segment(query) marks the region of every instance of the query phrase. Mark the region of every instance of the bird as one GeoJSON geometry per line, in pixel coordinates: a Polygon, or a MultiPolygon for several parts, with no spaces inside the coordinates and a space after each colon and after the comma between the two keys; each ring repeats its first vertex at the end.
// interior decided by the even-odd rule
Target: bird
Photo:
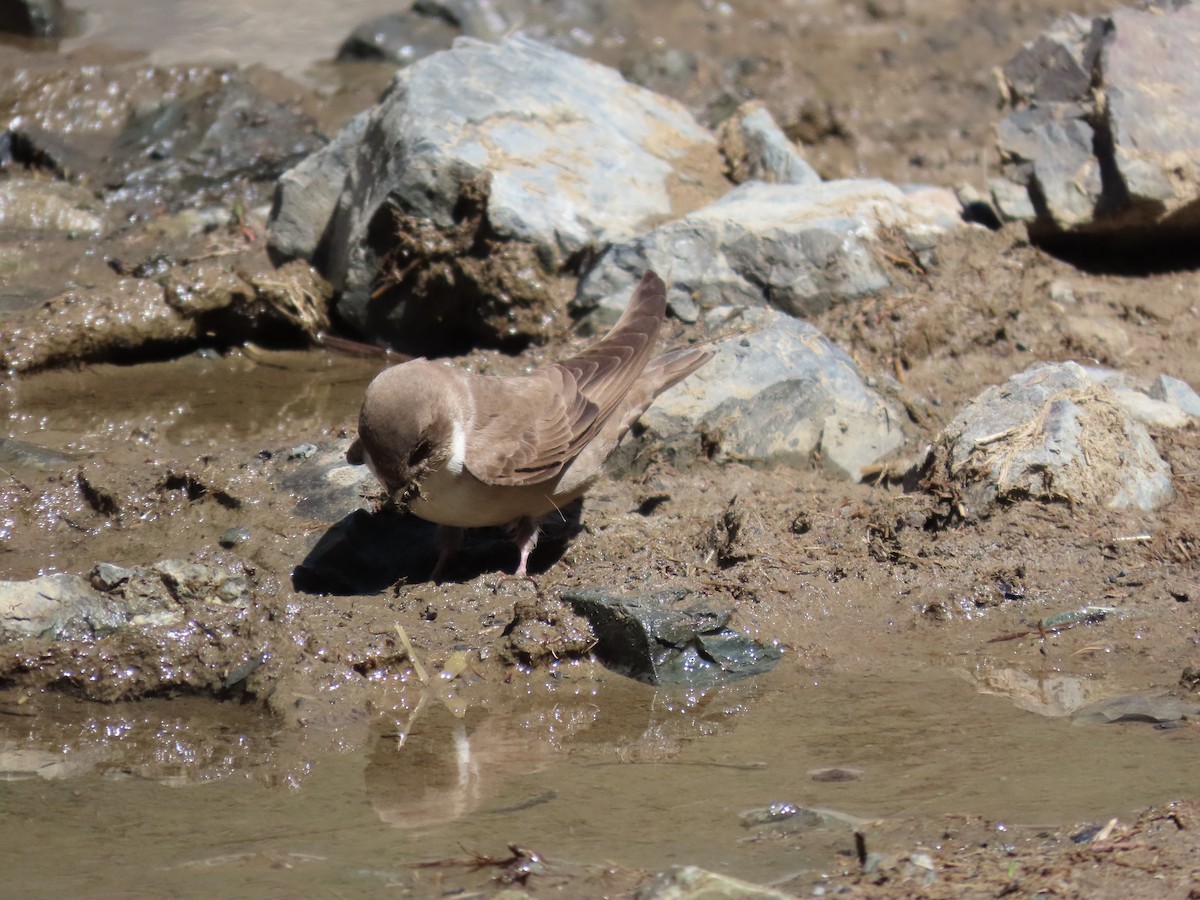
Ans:
{"type": "Polygon", "coordinates": [[[430,578],[439,582],[448,560],[462,544],[464,528],[507,526],[519,550],[518,577],[527,577],[528,557],[536,545],[541,520],[582,496],[602,476],[604,464],[621,440],[658,395],[696,371],[714,356],[707,347],[680,347],[655,355],[655,347],[666,313],[666,285],[654,271],[646,271],[623,313],[610,332],[575,355],[517,376],[475,374],[421,357],[384,369],[367,387],[359,415],[358,434],[345,454],[350,464],[365,464],[400,508],[439,526],[440,553],[430,578]]]}

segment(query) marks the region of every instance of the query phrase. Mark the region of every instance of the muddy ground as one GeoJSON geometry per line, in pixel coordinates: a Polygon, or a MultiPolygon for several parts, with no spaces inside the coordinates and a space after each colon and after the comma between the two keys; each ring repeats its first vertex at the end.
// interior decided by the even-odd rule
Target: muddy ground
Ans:
{"type": "MultiPolygon", "coordinates": [[[[28,640],[0,647],[0,736],[6,749],[74,760],[87,775],[118,772],[158,782],[248,781],[305,788],[340,754],[378,753],[378,737],[415,716],[430,691],[412,665],[421,663],[445,708],[540,725],[480,732],[508,770],[531,771],[589,729],[555,721],[555,690],[627,711],[646,735],[662,724],[588,659],[591,636],[555,598],[571,586],[640,593],[678,587],[735,609],[735,625],[786,650],[769,690],[799,696],[821,684],[910,685],[914,673],[950,673],[983,694],[999,694],[1034,722],[1060,723],[1062,685],[1089,701],[1129,694],[1197,699],[1184,670],[1199,665],[1200,432],[1193,428],[1153,435],[1179,491],[1171,505],[1146,514],[1020,502],[982,521],[961,521],[939,485],[906,492],[898,477],[970,397],[1039,360],[1071,360],[1200,383],[1200,281],[1193,258],[1150,272],[1134,258],[1058,260],[1009,228],[967,230],[943,240],[931,270],[880,248],[905,287],[876,299],[838,306],[813,323],[884,383],[895,383],[910,438],[904,455],[869,485],[839,482],[819,465],[765,470],[683,451],[678,458],[631,451],[585,501],[578,530],[564,541],[546,540],[534,559],[535,584],[503,578],[517,558],[510,544],[486,534],[467,546],[440,586],[426,581],[436,553],[428,530],[360,512],[350,534],[401,533],[404,547],[354,592],[325,569],[306,580],[306,561],[351,513],[304,497],[305,469],[349,444],[362,389],[384,362],[327,350],[229,346],[166,359],[66,367],[1,382],[9,436],[41,447],[32,457],[9,453],[0,476],[0,578],[185,559],[247,576],[254,588],[248,607],[191,603],[180,621],[69,645],[28,640]],[[1039,627],[1046,618],[1090,606],[1120,611],[1059,631],[1039,627]]],[[[715,115],[729,92],[764,97],[826,177],[866,173],[900,181],[982,185],[996,96],[989,71],[1061,12],[1104,9],[1049,3],[878,3],[800,10],[743,4],[732,17],[706,8],[675,16],[674,40],[709,60],[680,96],[701,114],[715,115]]],[[[805,860],[771,878],[781,890],[808,895],[816,883],[849,896],[1195,896],[1200,892],[1195,723],[1158,731],[1146,721],[1089,726],[1100,749],[1129,731],[1157,780],[1095,804],[1040,809],[1039,826],[1007,829],[996,820],[1016,785],[995,786],[996,803],[897,806],[868,828],[863,866],[850,829],[817,838],[777,832],[759,839],[766,852],[805,860]]],[[[532,895],[628,895],[652,871],[707,856],[621,854],[600,834],[572,864],[508,854],[502,819],[478,851],[496,858],[477,870],[445,843],[436,877],[407,870],[397,883],[419,896],[516,882],[532,895]]],[[[750,693],[679,702],[691,717],[659,740],[587,737],[619,748],[623,761],[674,760],[754,707],[750,693]]],[[[238,272],[268,269],[260,221],[220,235],[216,263],[238,272]]],[[[1051,741],[1022,763],[1018,746],[1013,770],[1071,783],[1075,759],[1058,756],[1051,741]]],[[[877,741],[925,708],[911,687],[898,687],[894,714],[861,723],[877,741]]],[[[929,734],[916,756],[987,758],[950,727],[929,734]]],[[[387,762],[371,757],[381,821],[406,801],[389,795],[405,777],[430,778],[428,767],[387,778],[387,762]]],[[[519,360],[483,352],[466,360],[481,369],[506,372],[564,351],[563,337],[519,360]]],[[[29,242],[30,251],[63,256],[62,279],[79,278],[78,244],[29,242]]],[[[267,853],[214,864],[262,873],[299,862],[267,853]]],[[[0,47],[3,67],[53,65],[48,52],[0,47]]],[[[333,124],[342,114],[298,86],[295,98],[333,124]]],[[[358,72],[337,97],[349,107],[377,74],[358,72]]],[[[3,826],[19,835],[19,810],[40,808],[33,795],[9,806],[3,826]]],[[[163,242],[131,231],[122,236],[133,256],[163,242]]],[[[1119,766],[1104,781],[1135,780],[1119,766]]]]}

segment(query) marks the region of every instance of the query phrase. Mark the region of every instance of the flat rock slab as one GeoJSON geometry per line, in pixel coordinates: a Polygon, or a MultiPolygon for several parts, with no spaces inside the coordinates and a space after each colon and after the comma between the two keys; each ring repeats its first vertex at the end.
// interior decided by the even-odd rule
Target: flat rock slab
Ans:
{"type": "Polygon", "coordinates": [[[1153,696],[1131,695],[1104,700],[1087,706],[1075,713],[1072,724],[1146,723],[1159,725],[1185,721],[1196,722],[1200,717],[1200,703],[1186,701],[1170,696],[1153,696]]]}
{"type": "Polygon", "coordinates": [[[951,485],[961,492],[964,509],[970,515],[984,514],[993,503],[1029,498],[1117,508],[1154,509],[1175,497],[1168,465],[1159,455],[1145,427],[1132,419],[1113,390],[1095,382],[1082,366],[1071,362],[1036,365],[1001,384],[987,389],[956,416],[940,438],[934,456],[934,484],[951,485]]]}
{"type": "Polygon", "coordinates": [[[208,566],[176,560],[164,560],[149,566],[127,568],[104,562],[96,566],[88,578],[69,574],[48,575],[27,581],[0,581],[0,642],[30,638],[69,640],[103,637],[131,626],[172,624],[181,618],[184,603],[195,602],[246,606],[250,601],[252,587],[246,576],[208,566]]]}
{"type": "Polygon", "coordinates": [[[930,202],[927,194],[908,195],[897,186],[880,180],[843,180],[797,184],[744,183],[709,205],[644,233],[614,244],[581,283],[575,303],[578,311],[589,312],[597,331],[615,322],[645,269],[661,272],[669,285],[668,302],[673,313],[685,321],[696,321],[705,309],[728,304],[769,305],[795,316],[817,315],[839,302],[878,293],[891,285],[886,271],[875,258],[872,243],[882,230],[889,228],[917,246],[927,246],[935,235],[959,223],[958,204],[950,195],[952,210],[930,202]]]}
{"type": "MultiPolygon", "coordinates": [[[[397,243],[396,232],[430,225],[464,244],[446,252],[447,266],[460,257],[496,255],[498,245],[517,244],[528,252],[509,261],[509,272],[490,271],[493,293],[550,294],[551,284],[539,284],[580,258],[667,217],[683,214],[718,195],[725,185],[715,139],[682,106],[627,82],[614,70],[519,36],[493,44],[465,38],[401,71],[379,105],[355,121],[299,173],[282,178],[270,226],[275,252],[316,259],[340,295],[339,312],[361,332],[384,338],[401,337],[404,308],[421,286],[394,271],[422,268],[421,247],[397,243]],[[469,237],[461,234],[465,204],[486,207],[486,218],[469,237]],[[394,290],[379,293],[380,267],[390,260],[394,290]]],[[[433,303],[458,283],[447,275],[433,303]]]]}
{"type": "Polygon", "coordinates": [[[60,233],[73,236],[97,235],[104,232],[107,227],[102,206],[91,191],[69,183],[28,178],[11,178],[0,182],[0,230],[8,232],[60,233]]]}
{"type": "Polygon", "coordinates": [[[996,127],[1004,177],[990,185],[998,209],[1006,219],[1026,221],[1042,232],[1109,233],[1138,229],[1196,229],[1200,222],[1200,82],[1200,6],[1185,4],[1145,10],[1121,9],[1100,17],[1067,16],[1025,47],[1002,70],[1011,111],[996,127]]]}
{"type": "Polygon", "coordinates": [[[848,478],[859,480],[863,469],[901,446],[905,439],[900,416],[878,392],[867,385],[854,361],[810,324],[774,310],[754,308],[738,318],[746,334],[719,342],[715,358],[693,375],[660,396],[640,419],[650,438],[681,449],[694,444],[699,434],[706,454],[721,458],[770,463],[804,464],[818,451],[828,468],[848,478]]]}
{"type": "Polygon", "coordinates": [[[671,591],[645,596],[621,597],[595,590],[572,590],[562,594],[562,600],[589,621],[597,640],[594,652],[608,667],[645,683],[702,687],[770,671],[782,656],[778,647],[762,645],[727,627],[732,612],[715,608],[698,599],[684,605],[687,592],[671,591]]]}

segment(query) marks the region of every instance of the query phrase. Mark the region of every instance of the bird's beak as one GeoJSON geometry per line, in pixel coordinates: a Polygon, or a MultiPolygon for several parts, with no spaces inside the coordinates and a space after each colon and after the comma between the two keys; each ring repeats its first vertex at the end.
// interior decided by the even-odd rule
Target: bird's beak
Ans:
{"type": "Polygon", "coordinates": [[[411,482],[396,490],[393,494],[392,500],[400,511],[405,512],[409,510],[411,504],[415,499],[424,497],[419,484],[416,482],[411,482]]]}

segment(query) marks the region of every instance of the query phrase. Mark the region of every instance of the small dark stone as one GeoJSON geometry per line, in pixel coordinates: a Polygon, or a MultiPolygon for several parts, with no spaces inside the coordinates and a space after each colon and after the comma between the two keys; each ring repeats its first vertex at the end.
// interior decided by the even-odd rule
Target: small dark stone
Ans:
{"type": "Polygon", "coordinates": [[[1200,665],[1186,667],[1182,672],[1179,681],[1179,685],[1189,691],[1195,691],[1200,690],[1200,665]]]}
{"type": "Polygon", "coordinates": [[[808,533],[811,529],[812,525],[811,520],[807,513],[802,512],[797,514],[791,523],[790,528],[791,533],[797,535],[803,535],[808,533]]]}
{"type": "Polygon", "coordinates": [[[811,778],[814,782],[835,783],[853,781],[861,777],[862,770],[850,768],[832,767],[813,770],[809,773],[811,778]]]}
{"type": "Polygon", "coordinates": [[[226,530],[219,539],[220,545],[228,549],[244,543],[250,539],[251,534],[249,529],[245,526],[235,526],[226,530]]]}
{"type": "Polygon", "coordinates": [[[134,570],[108,563],[99,563],[93,570],[91,574],[91,584],[96,590],[111,591],[127,581],[136,574],[134,570]]]}
{"type": "Polygon", "coordinates": [[[67,12],[60,0],[0,0],[0,30],[29,37],[48,38],[55,38],[63,36],[67,29],[67,12]]]}
{"type": "Polygon", "coordinates": [[[459,30],[440,16],[424,15],[415,9],[412,11],[384,16],[364,23],[356,28],[340,47],[337,56],[337,61],[366,60],[384,61],[405,67],[434,52],[450,47],[459,30]]]}

